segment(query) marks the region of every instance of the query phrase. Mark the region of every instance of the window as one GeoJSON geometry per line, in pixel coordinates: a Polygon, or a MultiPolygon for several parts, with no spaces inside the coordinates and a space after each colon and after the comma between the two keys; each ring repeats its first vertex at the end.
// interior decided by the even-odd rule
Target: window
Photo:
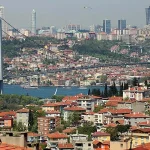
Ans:
{"type": "Polygon", "coordinates": [[[88,143],[88,146],[91,146],[91,143],[88,143]]]}
{"type": "Polygon", "coordinates": [[[123,144],[120,144],[120,147],[123,148],[123,144]]]}

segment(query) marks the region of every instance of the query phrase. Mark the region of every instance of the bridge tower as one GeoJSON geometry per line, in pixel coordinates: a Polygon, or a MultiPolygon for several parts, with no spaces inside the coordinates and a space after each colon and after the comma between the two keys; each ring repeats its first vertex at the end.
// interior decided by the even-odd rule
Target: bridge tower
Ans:
{"type": "Polygon", "coordinates": [[[2,20],[0,17],[0,94],[3,94],[3,60],[2,47],[2,20]]]}

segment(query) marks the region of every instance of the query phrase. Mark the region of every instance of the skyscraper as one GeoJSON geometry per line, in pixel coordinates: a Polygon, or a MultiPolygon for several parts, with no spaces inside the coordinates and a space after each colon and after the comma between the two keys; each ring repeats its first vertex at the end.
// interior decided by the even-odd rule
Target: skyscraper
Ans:
{"type": "Polygon", "coordinates": [[[32,26],[31,33],[34,35],[36,35],[36,12],[33,8],[32,15],[32,22],[31,20],[32,26]]]}
{"type": "Polygon", "coordinates": [[[118,21],[118,28],[120,31],[121,36],[123,34],[123,30],[126,29],[126,20],[121,20],[123,19],[119,20],[118,21]]]}
{"type": "MultiPolygon", "coordinates": [[[[2,30],[5,31],[1,34],[4,36],[6,36],[4,32],[8,33],[7,32],[6,24],[2,19],[2,30]]],[[[5,18],[4,15],[4,6],[1,6],[0,4],[0,16],[3,20],[5,18]]]]}
{"type": "Polygon", "coordinates": [[[103,32],[107,32],[105,33],[109,34],[111,33],[111,20],[103,20],[103,32]]]}
{"type": "Polygon", "coordinates": [[[150,5],[149,8],[146,8],[146,25],[149,25],[150,23],[150,5]]]}

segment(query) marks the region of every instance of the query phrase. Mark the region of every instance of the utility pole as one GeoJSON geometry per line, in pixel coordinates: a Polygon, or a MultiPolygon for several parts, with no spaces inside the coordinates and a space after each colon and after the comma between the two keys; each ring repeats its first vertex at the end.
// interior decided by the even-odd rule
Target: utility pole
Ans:
{"type": "Polygon", "coordinates": [[[2,20],[0,17],[0,94],[3,94],[3,60],[2,47],[2,20]]]}

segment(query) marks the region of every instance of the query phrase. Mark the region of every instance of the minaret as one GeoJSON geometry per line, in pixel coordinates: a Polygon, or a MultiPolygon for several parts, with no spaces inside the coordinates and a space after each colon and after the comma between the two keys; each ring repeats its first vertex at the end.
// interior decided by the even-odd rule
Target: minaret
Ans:
{"type": "Polygon", "coordinates": [[[3,94],[3,61],[2,48],[2,20],[0,17],[0,94],[3,94]]]}
{"type": "Polygon", "coordinates": [[[36,35],[36,12],[33,8],[32,15],[32,21],[31,22],[32,26],[31,33],[34,35],[36,35]]]}

